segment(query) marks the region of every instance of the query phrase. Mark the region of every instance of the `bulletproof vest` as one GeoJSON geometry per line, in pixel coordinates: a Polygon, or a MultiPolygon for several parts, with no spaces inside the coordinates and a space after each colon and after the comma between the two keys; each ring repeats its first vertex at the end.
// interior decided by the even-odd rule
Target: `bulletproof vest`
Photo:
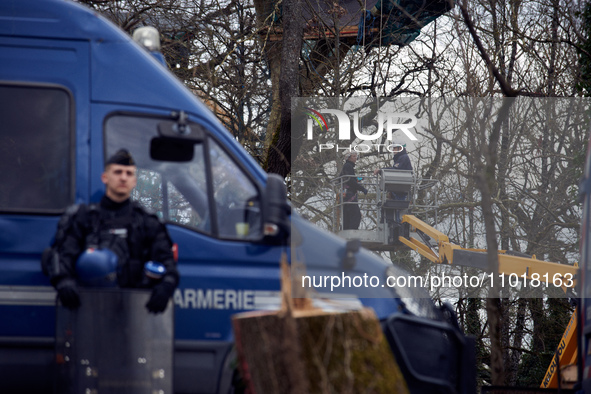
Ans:
{"type": "Polygon", "coordinates": [[[118,266],[117,273],[118,283],[120,287],[137,287],[142,279],[142,254],[141,235],[143,220],[143,216],[135,211],[133,204],[129,205],[117,211],[106,210],[99,207],[90,210],[92,231],[88,235],[86,239],[86,247],[102,249],[106,248],[114,252],[118,258],[118,266]]]}

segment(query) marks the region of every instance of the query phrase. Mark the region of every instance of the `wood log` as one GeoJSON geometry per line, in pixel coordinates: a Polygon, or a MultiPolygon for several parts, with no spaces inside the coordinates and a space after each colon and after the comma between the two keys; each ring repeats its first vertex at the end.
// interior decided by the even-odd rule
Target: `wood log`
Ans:
{"type": "Polygon", "coordinates": [[[408,390],[402,374],[397,364],[373,310],[366,308],[354,311],[328,312],[315,307],[305,289],[292,285],[292,280],[299,281],[306,267],[295,261],[290,268],[283,253],[281,263],[281,285],[282,305],[279,311],[253,311],[234,315],[232,319],[240,372],[249,394],[372,393],[407,394],[408,390]]]}
{"type": "Polygon", "coordinates": [[[378,320],[372,310],[368,309],[338,313],[315,310],[295,311],[290,315],[284,312],[246,312],[232,317],[240,370],[250,392],[258,394],[297,393],[409,393],[406,384],[382,331],[378,320]]]}

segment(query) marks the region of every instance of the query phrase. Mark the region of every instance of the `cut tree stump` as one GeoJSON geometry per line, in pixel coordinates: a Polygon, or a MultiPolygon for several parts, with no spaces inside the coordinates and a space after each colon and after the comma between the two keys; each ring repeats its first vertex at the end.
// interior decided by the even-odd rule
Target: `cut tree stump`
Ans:
{"type": "Polygon", "coordinates": [[[278,311],[256,311],[237,314],[232,318],[240,371],[247,387],[247,393],[265,394],[352,393],[409,393],[406,384],[382,331],[379,322],[372,309],[337,312],[328,312],[311,307],[311,302],[295,303],[305,306],[303,310],[294,309],[294,305],[285,276],[288,271],[287,264],[282,262],[282,291],[285,305],[278,311]]]}

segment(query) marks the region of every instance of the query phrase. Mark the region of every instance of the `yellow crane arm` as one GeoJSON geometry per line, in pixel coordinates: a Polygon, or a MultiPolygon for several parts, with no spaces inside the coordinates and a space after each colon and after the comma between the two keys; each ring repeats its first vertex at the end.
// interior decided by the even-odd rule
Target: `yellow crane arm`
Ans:
{"type": "Polygon", "coordinates": [[[577,314],[578,310],[575,309],[560,341],[556,352],[540,386],[542,388],[558,388],[558,375],[557,370],[565,366],[576,364],[578,354],[577,343],[577,332],[576,328],[577,314]]]}
{"type": "MultiPolygon", "coordinates": [[[[411,232],[420,231],[432,239],[435,246],[427,243],[423,240],[412,237],[406,238],[400,235],[399,240],[408,247],[435,263],[443,263],[478,268],[486,271],[488,267],[487,251],[483,249],[464,248],[450,242],[448,236],[412,215],[404,215],[401,222],[410,224],[411,232]]],[[[579,265],[569,265],[537,260],[535,256],[527,257],[511,254],[501,249],[498,253],[499,266],[498,273],[505,275],[515,275],[520,278],[534,279],[561,287],[566,291],[567,288],[575,288],[579,265]]]]}
{"type": "MultiPolygon", "coordinates": [[[[411,233],[422,233],[430,237],[429,241],[424,237],[398,237],[401,242],[434,263],[442,263],[479,268],[486,271],[489,265],[487,251],[483,249],[475,249],[463,248],[450,242],[448,236],[412,215],[404,215],[401,223],[408,223],[411,228],[411,233]]],[[[565,292],[570,288],[575,288],[578,271],[578,264],[568,265],[537,260],[535,256],[527,257],[512,254],[501,249],[498,253],[499,268],[498,273],[507,276],[515,276],[554,285],[562,288],[565,292]]],[[[576,363],[577,357],[577,347],[576,322],[577,310],[575,310],[566,328],[555,355],[545,375],[541,388],[558,388],[558,369],[576,363]]]]}

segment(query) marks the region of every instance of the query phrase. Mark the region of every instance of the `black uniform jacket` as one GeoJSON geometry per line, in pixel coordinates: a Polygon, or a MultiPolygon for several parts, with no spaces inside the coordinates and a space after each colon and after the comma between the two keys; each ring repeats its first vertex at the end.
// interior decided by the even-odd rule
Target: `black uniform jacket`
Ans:
{"type": "Polygon", "coordinates": [[[350,175],[349,177],[344,179],[343,183],[346,190],[346,195],[353,195],[360,191],[365,191],[365,188],[359,184],[357,179],[355,175],[355,163],[347,160],[345,162],[341,172],[341,176],[345,176],[350,175]]]}
{"type": "Polygon", "coordinates": [[[57,284],[62,278],[68,277],[75,278],[75,265],[80,254],[89,247],[96,248],[107,248],[113,251],[118,257],[118,283],[120,287],[141,287],[144,280],[143,268],[145,262],[152,260],[163,264],[166,268],[165,277],[177,284],[179,276],[172,250],[172,241],[164,225],[155,215],[149,214],[138,204],[129,200],[119,203],[113,201],[104,195],[99,205],[80,205],[65,233],[65,238],[59,249],[59,270],[51,275],[50,279],[53,285],[57,284]]]}

